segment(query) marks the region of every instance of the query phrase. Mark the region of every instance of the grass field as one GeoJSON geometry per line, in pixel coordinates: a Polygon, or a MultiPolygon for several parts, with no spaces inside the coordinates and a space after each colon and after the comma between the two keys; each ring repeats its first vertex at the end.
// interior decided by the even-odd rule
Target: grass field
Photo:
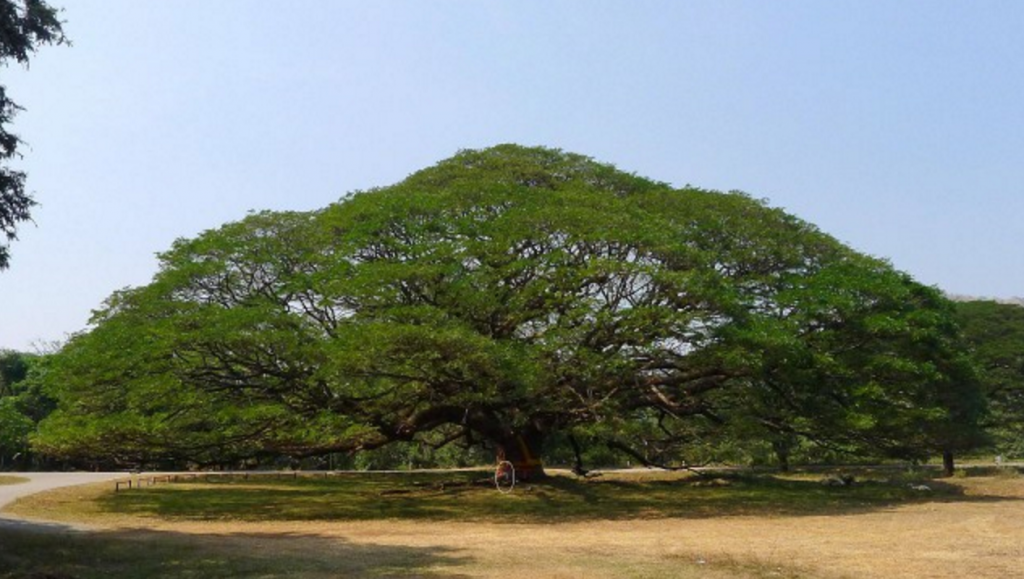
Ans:
{"type": "Polygon", "coordinates": [[[28,479],[21,477],[9,475],[0,475],[0,485],[20,484],[21,483],[27,482],[28,479]]]}
{"type": "Polygon", "coordinates": [[[609,577],[681,578],[1011,577],[1024,558],[1024,479],[1010,475],[961,477],[945,483],[929,482],[932,492],[912,491],[904,479],[881,473],[859,473],[862,482],[848,488],[824,487],[813,476],[786,478],[726,474],[705,479],[659,475],[610,476],[584,481],[562,476],[540,485],[524,485],[508,496],[474,483],[482,474],[349,475],[291,480],[216,478],[148,487],[114,494],[111,485],[72,488],[22,499],[11,509],[18,514],[68,521],[87,521],[104,529],[96,533],[65,535],[0,532],[0,577],[28,577],[41,570],[57,577],[509,577],[609,577]]]}
{"type": "MultiPolygon", "coordinates": [[[[291,478],[214,476],[183,482],[150,486],[131,492],[104,492],[88,499],[89,519],[118,521],[127,516],[176,521],[349,521],[385,519],[519,523],[560,523],[577,521],[683,517],[690,518],[753,515],[763,516],[850,513],[914,501],[959,497],[961,488],[942,483],[932,483],[934,491],[926,497],[908,487],[901,478],[891,481],[880,475],[849,488],[825,487],[818,482],[820,477],[788,478],[730,474],[702,477],[663,473],[612,475],[586,480],[557,475],[542,484],[522,484],[509,496],[497,493],[485,473],[471,472],[399,474],[348,474],[291,478]]],[[[62,503],[56,493],[46,499],[26,500],[17,509],[28,509],[52,519],[81,518],[83,502],[76,495],[62,503]]]]}

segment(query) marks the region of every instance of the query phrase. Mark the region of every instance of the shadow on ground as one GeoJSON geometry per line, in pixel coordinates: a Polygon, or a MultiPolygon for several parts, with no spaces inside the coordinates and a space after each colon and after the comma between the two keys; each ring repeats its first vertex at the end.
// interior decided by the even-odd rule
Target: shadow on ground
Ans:
{"type": "Polygon", "coordinates": [[[468,577],[458,573],[458,567],[466,562],[466,558],[456,556],[447,549],[353,543],[340,539],[307,534],[183,534],[157,531],[73,532],[60,533],[7,529],[0,529],[0,579],[106,579],[156,577],[172,579],[254,577],[315,579],[332,577],[468,577]]]}
{"type": "Polygon", "coordinates": [[[159,485],[127,493],[105,494],[96,499],[103,512],[147,516],[184,521],[346,521],[390,519],[479,521],[521,523],[546,523],[647,518],[697,518],[736,515],[784,516],[853,514],[920,502],[1017,500],[1005,497],[964,496],[961,486],[937,480],[924,480],[928,490],[916,490],[917,483],[900,480],[863,480],[849,486],[826,486],[817,478],[794,479],[763,475],[727,473],[679,480],[626,480],[553,477],[543,482],[518,485],[513,493],[504,495],[479,481],[479,473],[434,473],[411,476],[365,475],[264,481],[217,478],[197,483],[159,485]]]}

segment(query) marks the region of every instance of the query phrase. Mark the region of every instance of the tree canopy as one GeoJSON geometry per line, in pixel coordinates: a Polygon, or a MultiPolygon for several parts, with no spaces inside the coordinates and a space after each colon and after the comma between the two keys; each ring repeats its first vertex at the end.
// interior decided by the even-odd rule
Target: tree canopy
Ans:
{"type": "MultiPolygon", "coordinates": [[[[0,66],[7,66],[10,60],[27,67],[31,56],[40,45],[66,43],[57,9],[50,6],[43,0],[0,0],[0,66]]],[[[8,97],[6,87],[0,84],[0,235],[8,242],[16,240],[18,224],[31,218],[31,208],[36,204],[25,189],[26,174],[10,167],[8,162],[19,157],[19,147],[23,142],[16,134],[9,132],[9,125],[21,107],[8,97]]],[[[0,241],[0,269],[6,269],[9,261],[9,246],[0,241]]]]}
{"type": "Polygon", "coordinates": [[[905,456],[974,445],[981,400],[946,299],[879,260],[856,253],[804,221],[743,194],[670,187],[561,150],[504,145],[484,150],[464,151],[393,186],[355,193],[319,212],[262,212],[178,243],[160,257],[161,270],[148,286],[118,292],[94,315],[93,330],[74,338],[57,357],[49,375],[62,406],[44,425],[38,443],[52,453],[70,455],[114,448],[127,460],[213,459],[265,451],[301,455],[376,448],[393,441],[485,444],[513,460],[524,474],[542,474],[541,453],[552,435],[568,437],[574,447],[599,443],[647,464],[687,464],[704,441],[733,436],[798,437],[821,444],[905,456]]]}
{"type": "Polygon", "coordinates": [[[1007,304],[983,300],[956,303],[957,316],[981,370],[982,385],[991,408],[988,424],[994,435],[997,450],[1015,456],[1024,456],[1024,307],[1016,304],[1007,304]]]}
{"type": "Polygon", "coordinates": [[[40,356],[0,349],[0,468],[11,465],[15,457],[19,457],[18,465],[28,465],[35,459],[29,449],[29,440],[38,423],[55,408],[55,402],[43,392],[40,374],[42,369],[40,356]]]}

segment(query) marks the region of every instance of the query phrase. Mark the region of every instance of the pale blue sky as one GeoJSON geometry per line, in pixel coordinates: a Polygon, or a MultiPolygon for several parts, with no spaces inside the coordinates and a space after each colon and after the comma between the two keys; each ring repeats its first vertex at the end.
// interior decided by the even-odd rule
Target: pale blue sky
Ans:
{"type": "Polygon", "coordinates": [[[146,283],[156,270],[156,254],[176,239],[240,218],[253,209],[314,209],[353,190],[391,184],[458,151],[508,142],[564,148],[658,180],[724,190],[741,189],[804,218],[859,250],[888,259],[921,281],[954,293],[1006,297],[1024,295],[1024,3],[1015,1],[707,1],[265,0],[49,0],[64,8],[72,48],[43,48],[28,70],[0,69],[10,94],[27,108],[14,127],[31,145],[22,164],[41,206],[13,248],[12,268],[0,274],[0,348],[26,349],[82,329],[92,309],[117,288],[146,283]]]}

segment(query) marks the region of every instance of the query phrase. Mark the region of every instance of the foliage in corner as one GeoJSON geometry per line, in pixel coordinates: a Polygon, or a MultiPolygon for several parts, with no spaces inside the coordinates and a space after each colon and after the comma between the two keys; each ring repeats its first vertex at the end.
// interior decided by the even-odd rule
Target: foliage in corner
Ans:
{"type": "MultiPolygon", "coordinates": [[[[0,0],[0,67],[6,66],[10,60],[27,67],[31,56],[40,45],[67,43],[57,11],[42,0],[0,0]]],[[[20,157],[19,148],[23,143],[17,134],[10,133],[8,127],[21,107],[8,97],[6,87],[0,83],[0,236],[8,242],[17,239],[17,224],[31,219],[31,209],[36,203],[25,190],[26,173],[10,168],[9,161],[20,157]]],[[[7,268],[9,260],[9,246],[0,240],[0,270],[7,268]]]]}

